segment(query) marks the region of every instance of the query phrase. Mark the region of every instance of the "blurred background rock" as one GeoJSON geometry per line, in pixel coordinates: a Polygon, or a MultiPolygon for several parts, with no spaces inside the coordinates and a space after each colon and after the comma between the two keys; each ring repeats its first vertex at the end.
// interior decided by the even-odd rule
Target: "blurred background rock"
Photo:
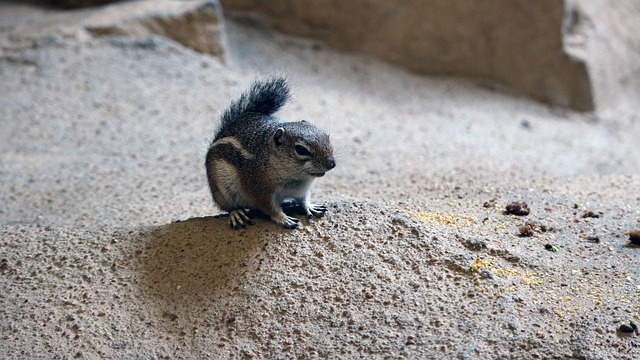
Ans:
{"type": "MultiPolygon", "coordinates": [[[[597,111],[603,117],[614,117],[620,114],[634,114],[640,100],[640,24],[640,2],[633,0],[502,0],[486,1],[464,0],[412,0],[392,2],[382,0],[324,1],[282,0],[220,0],[227,15],[260,22],[288,34],[320,40],[339,50],[366,54],[404,67],[417,73],[433,75],[458,76],[476,79],[488,87],[512,90],[546,103],[582,111],[597,111]]],[[[120,6],[132,1],[92,0],[41,0],[36,3],[68,9],[116,3],[120,6]]],[[[173,2],[217,3],[217,1],[184,0],[173,2]]],[[[186,31],[178,27],[173,27],[177,31],[186,31]]]]}

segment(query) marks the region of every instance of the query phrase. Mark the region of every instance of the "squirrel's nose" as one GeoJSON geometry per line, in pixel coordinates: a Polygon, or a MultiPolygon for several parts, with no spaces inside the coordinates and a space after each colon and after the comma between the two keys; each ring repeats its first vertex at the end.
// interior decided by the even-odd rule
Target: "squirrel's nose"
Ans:
{"type": "Polygon", "coordinates": [[[327,160],[327,161],[326,165],[329,170],[334,168],[336,165],[335,159],[333,157],[329,157],[327,160]]]}

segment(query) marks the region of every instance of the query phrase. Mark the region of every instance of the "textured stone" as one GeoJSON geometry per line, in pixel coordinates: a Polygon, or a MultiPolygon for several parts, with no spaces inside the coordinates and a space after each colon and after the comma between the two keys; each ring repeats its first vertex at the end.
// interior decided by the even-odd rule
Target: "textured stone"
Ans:
{"type": "MultiPolygon", "coordinates": [[[[196,51],[213,55],[225,60],[226,35],[224,29],[224,21],[219,2],[215,0],[193,0],[183,1],[161,0],[144,0],[129,2],[119,2],[104,6],[79,10],[48,13],[46,22],[41,22],[34,26],[28,19],[31,14],[25,13],[25,17],[17,20],[8,19],[4,31],[0,30],[0,35],[6,35],[0,41],[3,47],[27,47],[44,38],[55,36],[61,36],[81,41],[99,36],[119,35],[137,38],[155,35],[166,37],[196,51]]],[[[29,8],[27,12],[36,12],[36,9],[29,8]]]]}
{"type": "Polygon", "coordinates": [[[224,56],[224,24],[219,7],[218,1],[207,0],[199,1],[146,0],[124,3],[118,3],[103,8],[84,21],[86,29],[93,35],[121,35],[139,37],[155,34],[169,38],[185,46],[200,52],[222,57],[224,56]]]}
{"type": "Polygon", "coordinates": [[[637,116],[640,105],[640,35],[640,2],[636,0],[568,0],[567,14],[563,30],[565,45],[569,53],[586,61],[593,84],[596,106],[599,112],[607,117],[617,117],[624,113],[637,116]]]}
{"type": "Polygon", "coordinates": [[[43,3],[52,6],[64,8],[72,8],[87,7],[106,4],[118,1],[116,0],[42,0],[40,1],[33,1],[36,2],[43,3]]]}
{"type": "Polygon", "coordinates": [[[588,70],[584,61],[571,56],[564,50],[562,33],[564,2],[557,0],[500,0],[486,1],[464,0],[410,0],[395,2],[380,0],[326,1],[274,0],[267,2],[256,0],[222,0],[224,7],[232,10],[256,12],[265,15],[279,30],[289,33],[319,39],[338,49],[369,54],[389,62],[399,64],[419,73],[451,75],[486,79],[503,84],[543,101],[588,112],[594,108],[593,93],[588,70]]]}

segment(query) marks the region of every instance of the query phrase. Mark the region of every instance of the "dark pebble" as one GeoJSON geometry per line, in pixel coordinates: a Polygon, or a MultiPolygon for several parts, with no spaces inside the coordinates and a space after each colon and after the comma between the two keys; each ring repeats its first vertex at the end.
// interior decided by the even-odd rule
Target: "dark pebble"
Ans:
{"type": "Polygon", "coordinates": [[[621,325],[620,326],[617,330],[617,331],[625,333],[633,333],[635,330],[633,326],[625,324],[621,325]]]}
{"type": "Polygon", "coordinates": [[[640,245],[640,230],[632,230],[634,231],[629,231],[629,234],[628,232],[630,242],[635,245],[640,245]]]}
{"type": "Polygon", "coordinates": [[[588,210],[590,211],[585,211],[582,216],[584,218],[599,218],[600,216],[599,214],[592,212],[594,211],[588,210]]]}
{"type": "Polygon", "coordinates": [[[506,206],[506,212],[507,214],[511,214],[519,216],[524,216],[529,214],[530,212],[529,207],[528,209],[528,204],[524,202],[512,202],[506,206]]]}
{"type": "Polygon", "coordinates": [[[164,312],[162,316],[163,318],[167,318],[173,321],[174,319],[175,321],[178,317],[179,316],[173,313],[168,312],[164,312]]]}
{"type": "Polygon", "coordinates": [[[519,232],[519,236],[522,237],[530,237],[534,235],[534,231],[533,227],[528,224],[526,224],[518,228],[519,232]]]}
{"type": "Polygon", "coordinates": [[[600,243],[600,238],[597,236],[586,236],[586,240],[590,242],[596,243],[600,243]]]}

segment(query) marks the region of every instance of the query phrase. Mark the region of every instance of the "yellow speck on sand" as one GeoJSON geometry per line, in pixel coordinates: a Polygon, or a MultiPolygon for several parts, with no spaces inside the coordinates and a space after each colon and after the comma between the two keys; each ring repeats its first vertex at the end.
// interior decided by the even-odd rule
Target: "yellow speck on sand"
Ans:
{"type": "Polygon", "coordinates": [[[488,260],[483,259],[479,258],[476,258],[470,266],[471,271],[476,271],[481,268],[492,269],[492,265],[495,261],[490,259],[488,260]]]}
{"type": "Polygon", "coordinates": [[[476,258],[470,266],[471,271],[475,272],[483,268],[487,269],[497,276],[519,276],[521,275],[520,271],[513,269],[498,267],[494,267],[495,260],[490,259],[486,259],[476,258]]]}
{"type": "Polygon", "coordinates": [[[453,228],[466,227],[471,226],[476,219],[472,217],[465,215],[459,214],[457,215],[441,212],[428,213],[424,212],[419,212],[411,214],[419,220],[425,221],[439,226],[445,226],[453,228]]]}
{"type": "Polygon", "coordinates": [[[498,269],[494,269],[493,272],[495,275],[502,276],[517,276],[521,275],[520,271],[514,269],[502,268],[496,268],[498,269]]]}
{"type": "Polygon", "coordinates": [[[527,272],[522,279],[521,282],[526,285],[537,286],[541,285],[544,281],[540,278],[538,273],[533,273],[527,272]]]}

